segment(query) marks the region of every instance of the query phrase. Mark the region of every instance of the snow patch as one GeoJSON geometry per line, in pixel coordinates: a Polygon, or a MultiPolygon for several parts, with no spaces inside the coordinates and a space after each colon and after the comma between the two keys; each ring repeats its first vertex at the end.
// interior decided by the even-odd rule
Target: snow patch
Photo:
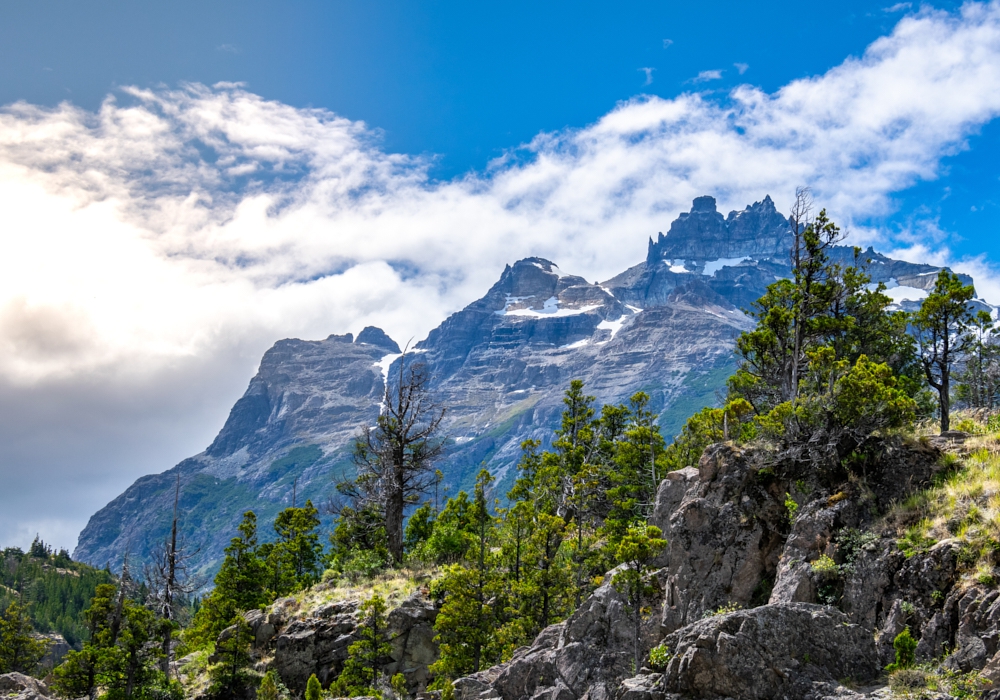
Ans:
{"type": "Polygon", "coordinates": [[[546,270],[542,264],[536,262],[532,262],[531,264],[546,272],[557,275],[557,277],[562,278],[568,276],[568,274],[561,271],[557,265],[551,264],[550,270],[546,270]]]}
{"type": "Polygon", "coordinates": [[[643,309],[630,305],[625,304],[627,305],[624,306],[632,311],[637,314],[638,313],[642,313],[643,309]]]}
{"type": "MultiPolygon", "coordinates": [[[[896,278],[890,278],[885,284],[884,294],[897,304],[903,301],[919,301],[925,299],[928,295],[927,290],[922,289],[909,286],[903,286],[899,284],[896,278]]],[[[872,283],[867,286],[869,290],[874,290],[878,288],[878,283],[872,283]]]]}
{"type": "Polygon", "coordinates": [[[598,324],[597,329],[605,329],[611,331],[611,336],[609,340],[614,338],[617,333],[622,327],[627,316],[623,314],[619,319],[612,321],[605,320],[598,324]]]}
{"type": "Polygon", "coordinates": [[[600,308],[601,304],[590,305],[577,308],[560,308],[557,297],[553,296],[545,301],[541,310],[533,309],[522,309],[508,310],[506,306],[503,312],[496,313],[509,316],[540,318],[562,317],[582,314],[600,308]]]}
{"type": "Polygon", "coordinates": [[[715,260],[706,262],[703,274],[706,276],[714,276],[720,270],[725,267],[734,267],[739,265],[746,261],[752,259],[748,256],[733,258],[722,258],[715,260]]]}
{"type": "Polygon", "coordinates": [[[388,374],[391,364],[397,359],[402,356],[402,353],[387,354],[372,366],[380,367],[381,374],[385,385],[388,385],[388,374]]]}
{"type": "MultiPolygon", "coordinates": [[[[560,347],[560,349],[574,349],[586,346],[590,341],[586,338],[560,347]]],[[[599,324],[598,328],[602,327],[599,324]]]]}
{"type": "Polygon", "coordinates": [[[691,272],[684,267],[685,262],[682,258],[682,260],[674,261],[665,260],[663,264],[667,265],[670,271],[676,273],[680,274],[685,273],[689,273],[691,272]]]}

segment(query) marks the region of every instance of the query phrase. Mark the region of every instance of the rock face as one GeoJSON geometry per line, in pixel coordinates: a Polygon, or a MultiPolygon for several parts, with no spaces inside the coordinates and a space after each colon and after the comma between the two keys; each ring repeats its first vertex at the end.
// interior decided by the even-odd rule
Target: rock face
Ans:
{"type": "MultiPolygon", "coordinates": [[[[276,670],[289,688],[299,692],[303,691],[310,675],[315,673],[324,686],[336,679],[348,657],[348,647],[358,639],[357,599],[327,603],[308,613],[299,613],[294,599],[283,599],[275,602],[267,612],[252,611],[245,616],[254,634],[254,649],[257,656],[266,660],[265,665],[276,670]]],[[[428,666],[438,659],[438,648],[434,638],[433,624],[438,610],[423,592],[418,591],[389,611],[387,634],[392,647],[391,660],[383,669],[390,677],[399,672],[405,676],[411,694],[425,690],[429,679],[428,666]]]]}
{"type": "MultiPolygon", "coordinates": [[[[426,364],[433,392],[448,411],[443,428],[451,443],[441,468],[453,493],[470,486],[483,462],[505,488],[525,438],[549,441],[562,411],[562,395],[571,379],[582,379],[599,403],[624,401],[637,390],[646,391],[666,437],[674,436],[690,413],[715,401],[715,393],[733,369],[732,342],[751,322],[743,313],[775,279],[788,276],[788,222],[768,198],[723,218],[712,197],[701,197],[651,244],[646,260],[600,285],[562,271],[548,259],[528,258],[507,267],[486,295],[449,317],[412,350],[414,359],[426,364]]],[[[280,340],[264,355],[258,372],[210,447],[162,474],[143,477],[91,518],[79,539],[75,559],[119,569],[125,549],[140,561],[167,535],[176,475],[180,473],[182,526],[186,542],[199,553],[192,565],[208,574],[214,570],[244,510],[255,509],[261,533],[266,533],[275,514],[290,504],[294,485],[300,502],[324,503],[333,490],[334,478],[351,471],[350,439],[377,417],[388,373],[399,368],[399,345],[379,329],[370,326],[357,335],[333,335],[321,341],[280,340]]],[[[916,303],[926,292],[939,268],[894,261],[867,250],[872,278],[886,283],[901,305],[916,303]]],[[[853,248],[837,248],[832,255],[853,260],[853,248]]]]}
{"type": "Polygon", "coordinates": [[[53,695],[44,682],[26,675],[17,672],[0,675],[0,695],[7,700],[46,700],[53,695]]]}
{"type": "MultiPolygon", "coordinates": [[[[509,663],[455,682],[456,697],[462,700],[473,698],[502,698],[508,700],[527,698],[588,698],[595,700],[613,697],[622,679],[632,674],[633,632],[621,598],[606,576],[607,581],[592,594],[570,618],[543,631],[531,647],[518,649],[509,663]]],[[[648,649],[660,638],[657,622],[649,619],[642,628],[643,646],[648,649]]]]}
{"type": "Polygon", "coordinates": [[[849,621],[845,614],[829,607],[802,603],[781,603],[712,617],[692,624],[668,636],[664,642],[675,652],[661,681],[663,689],[689,697],[722,697],[743,700],[762,700],[781,697],[807,697],[817,684],[824,686],[842,679],[864,682],[873,680],[880,672],[870,631],[849,621]]]}
{"type": "Polygon", "coordinates": [[[517,650],[510,662],[456,682],[460,699],[677,700],[692,698],[800,699],[888,697],[877,683],[884,666],[893,660],[893,640],[907,625],[918,640],[917,657],[921,660],[939,659],[950,650],[944,665],[958,672],[985,669],[984,677],[1000,686],[1000,593],[994,585],[958,586],[958,545],[948,540],[907,558],[893,540],[869,532],[881,512],[916,489],[928,487],[940,468],[940,451],[922,443],[885,443],[883,463],[869,472],[864,490],[846,476],[810,485],[794,471],[768,462],[767,456],[720,443],[705,450],[698,466],[672,472],[660,485],[651,522],[662,529],[669,545],[656,564],[660,591],[639,640],[644,654],[659,643],[671,655],[662,673],[643,668],[636,676],[631,665],[632,639],[620,601],[611,585],[602,585],[569,620],[545,629],[531,646],[517,650]],[[813,495],[790,522],[785,498],[802,486],[813,495]],[[839,564],[834,575],[823,558],[839,564]],[[874,683],[865,691],[850,689],[874,683]]]}

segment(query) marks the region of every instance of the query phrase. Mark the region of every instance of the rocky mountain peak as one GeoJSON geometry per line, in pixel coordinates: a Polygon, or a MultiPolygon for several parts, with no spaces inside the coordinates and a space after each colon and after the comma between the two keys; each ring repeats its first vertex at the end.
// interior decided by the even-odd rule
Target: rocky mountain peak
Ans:
{"type": "Polygon", "coordinates": [[[754,203],[742,211],[731,211],[726,218],[718,211],[715,197],[703,196],[694,198],[690,212],[680,214],[672,224],[667,234],[659,233],[656,242],[650,239],[647,263],[662,260],[692,260],[701,261],[748,256],[784,258],[788,255],[790,226],[789,221],[777,211],[773,201],[768,194],[762,201],[754,203]]]}
{"type": "Polygon", "coordinates": [[[397,343],[380,328],[372,326],[366,326],[359,334],[355,342],[358,343],[365,343],[379,347],[384,349],[391,354],[397,354],[401,352],[400,348],[397,343]]]}

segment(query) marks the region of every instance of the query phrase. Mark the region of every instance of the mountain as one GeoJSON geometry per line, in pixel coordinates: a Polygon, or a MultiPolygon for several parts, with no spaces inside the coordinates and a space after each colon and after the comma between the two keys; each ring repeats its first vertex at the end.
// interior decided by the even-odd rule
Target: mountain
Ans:
{"type": "MultiPolygon", "coordinates": [[[[412,350],[427,367],[433,392],[447,411],[443,429],[450,442],[441,467],[451,494],[469,486],[483,463],[498,477],[501,492],[511,478],[525,438],[549,441],[562,413],[562,394],[572,379],[582,379],[599,404],[624,401],[636,391],[646,391],[665,437],[675,435],[689,414],[713,402],[734,367],[732,348],[737,335],[752,324],[744,313],[774,280],[789,276],[790,223],[768,198],[723,218],[713,197],[695,198],[692,208],[650,242],[646,260],[603,283],[591,283],[542,258],[527,258],[508,266],[486,295],[446,319],[412,350]]],[[[279,510],[310,497],[318,506],[334,494],[334,479],[351,470],[351,438],[377,417],[387,374],[399,365],[400,349],[383,331],[369,326],[356,337],[335,334],[322,341],[281,340],[265,353],[258,372],[210,447],[161,474],[143,477],[92,517],[80,536],[75,559],[119,568],[126,548],[140,560],[167,536],[175,483],[180,473],[182,530],[201,570],[213,571],[244,510],[256,510],[263,534],[279,510]]],[[[884,282],[895,302],[907,308],[926,296],[940,268],[890,259],[870,249],[862,253],[874,282],[884,282]]],[[[854,259],[854,248],[838,246],[831,255],[846,262],[854,259]]]]}

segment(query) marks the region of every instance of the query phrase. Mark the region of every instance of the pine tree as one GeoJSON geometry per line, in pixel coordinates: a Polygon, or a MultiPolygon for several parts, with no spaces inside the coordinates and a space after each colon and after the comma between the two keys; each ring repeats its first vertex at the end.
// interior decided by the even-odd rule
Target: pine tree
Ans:
{"type": "Polygon", "coordinates": [[[43,642],[35,638],[30,618],[27,609],[18,602],[14,600],[0,616],[0,673],[18,672],[31,675],[38,663],[45,654],[47,645],[43,642]]]}
{"type": "Polygon", "coordinates": [[[359,639],[348,647],[348,658],[340,675],[331,687],[333,692],[343,696],[378,695],[377,687],[384,665],[387,661],[392,648],[388,641],[386,616],[387,608],[386,601],[380,595],[376,594],[360,604],[358,613],[359,619],[358,633],[359,639]]]}
{"type": "Polygon", "coordinates": [[[644,523],[632,525],[617,547],[616,558],[625,567],[612,576],[612,586],[624,596],[626,606],[632,616],[634,644],[634,671],[638,671],[642,659],[641,638],[641,623],[643,615],[643,603],[655,589],[648,579],[648,568],[650,563],[665,547],[667,543],[659,528],[644,523]]]}
{"type": "Polygon", "coordinates": [[[494,479],[483,469],[478,476],[470,515],[475,534],[475,541],[466,554],[464,562],[450,566],[437,584],[439,589],[444,591],[445,599],[435,622],[436,638],[440,648],[440,659],[431,666],[431,672],[451,678],[475,672],[487,665],[493,665],[500,660],[501,648],[495,633],[498,627],[499,597],[502,593],[501,581],[496,568],[496,558],[493,551],[496,529],[495,517],[489,512],[488,488],[494,479]]]}
{"type": "Polygon", "coordinates": [[[220,637],[216,647],[216,654],[221,660],[209,670],[212,685],[210,691],[213,696],[222,700],[233,700],[243,697],[256,678],[248,669],[251,662],[250,647],[253,636],[249,626],[241,614],[237,614],[230,620],[231,624],[220,637]]]}
{"type": "Polygon", "coordinates": [[[912,321],[927,382],[937,391],[941,433],[947,431],[950,424],[951,379],[952,364],[973,344],[969,329],[973,319],[968,304],[974,293],[972,285],[963,285],[959,276],[943,268],[939,273],[933,290],[923,302],[920,309],[914,314],[912,321]]]}
{"type": "Polygon", "coordinates": [[[267,580],[265,565],[258,554],[256,514],[252,511],[246,511],[238,528],[239,535],[231,539],[230,545],[225,549],[226,556],[214,581],[216,587],[203,601],[190,626],[184,633],[185,649],[202,649],[215,642],[219,635],[231,622],[237,614],[265,605],[273,600],[266,587],[267,580]]]}
{"type": "Polygon", "coordinates": [[[303,508],[292,507],[283,510],[275,519],[274,528],[278,537],[275,542],[260,545],[257,553],[267,571],[270,592],[269,597],[275,598],[284,596],[307,587],[319,580],[322,546],[319,542],[318,528],[320,524],[317,510],[309,500],[303,508]]]}

